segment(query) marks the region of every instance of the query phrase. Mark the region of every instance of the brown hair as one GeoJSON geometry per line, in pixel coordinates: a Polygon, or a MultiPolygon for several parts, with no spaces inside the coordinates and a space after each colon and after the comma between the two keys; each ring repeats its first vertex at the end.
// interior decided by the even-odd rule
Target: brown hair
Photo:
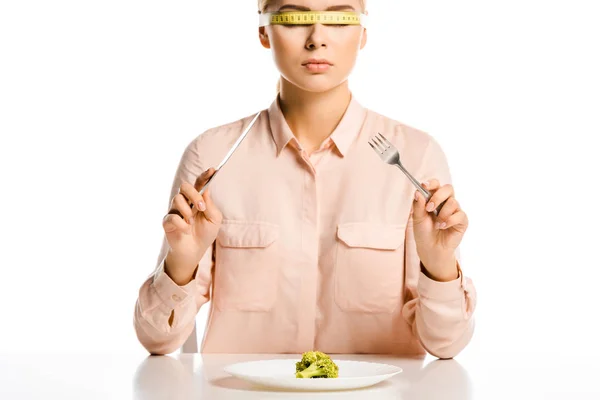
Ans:
{"type": "MultiPolygon", "coordinates": [[[[258,7],[260,12],[264,12],[271,2],[273,0],[258,0],[258,7]]],[[[361,5],[364,11],[366,4],[366,0],[360,0],[361,5]]]]}

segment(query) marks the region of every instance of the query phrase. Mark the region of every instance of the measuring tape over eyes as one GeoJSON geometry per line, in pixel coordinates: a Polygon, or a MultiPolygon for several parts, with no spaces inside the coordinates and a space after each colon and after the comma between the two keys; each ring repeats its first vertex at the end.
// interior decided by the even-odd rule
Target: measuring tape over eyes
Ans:
{"type": "Polygon", "coordinates": [[[265,13],[259,14],[259,26],[262,27],[268,25],[308,25],[313,24],[338,25],[361,25],[366,28],[367,22],[367,16],[361,13],[355,12],[325,11],[295,11],[293,12],[281,12],[265,13]]]}

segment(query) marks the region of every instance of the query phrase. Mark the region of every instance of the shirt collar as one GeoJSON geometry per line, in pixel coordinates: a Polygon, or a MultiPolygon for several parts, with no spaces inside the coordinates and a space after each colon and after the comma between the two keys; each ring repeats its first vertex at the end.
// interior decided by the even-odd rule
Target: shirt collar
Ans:
{"type": "MultiPolygon", "coordinates": [[[[355,138],[358,134],[363,124],[366,114],[366,110],[357,100],[352,94],[350,102],[340,122],[329,137],[336,147],[342,156],[346,155],[355,138]]],[[[279,95],[277,95],[268,110],[270,128],[277,150],[277,157],[289,142],[298,149],[300,145],[288,125],[281,110],[279,102],[279,95]]],[[[327,138],[324,142],[326,144],[327,138]]]]}

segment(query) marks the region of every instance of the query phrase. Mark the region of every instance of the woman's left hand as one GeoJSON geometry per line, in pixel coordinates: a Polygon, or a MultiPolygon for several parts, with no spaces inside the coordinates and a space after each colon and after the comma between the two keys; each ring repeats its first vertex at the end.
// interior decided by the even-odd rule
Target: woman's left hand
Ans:
{"type": "Polygon", "coordinates": [[[454,196],[454,189],[452,185],[448,184],[440,187],[438,179],[433,179],[428,182],[423,182],[422,186],[432,194],[430,201],[426,203],[425,198],[419,191],[415,191],[415,199],[413,207],[413,229],[419,258],[429,276],[435,280],[444,281],[449,281],[458,278],[458,269],[455,251],[462,239],[468,225],[468,218],[464,211],[460,209],[459,203],[454,196]],[[446,200],[437,217],[432,211],[446,200]]]}

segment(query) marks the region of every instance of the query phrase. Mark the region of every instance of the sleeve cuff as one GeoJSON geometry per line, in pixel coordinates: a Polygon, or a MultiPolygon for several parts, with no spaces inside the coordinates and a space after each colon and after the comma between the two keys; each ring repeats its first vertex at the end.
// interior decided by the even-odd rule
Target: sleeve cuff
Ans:
{"type": "Polygon", "coordinates": [[[157,269],[154,275],[153,282],[152,284],[162,302],[170,308],[176,308],[192,295],[196,285],[196,279],[197,269],[191,281],[187,284],[183,286],[177,285],[168,275],[164,270],[164,259],[157,269]]]}
{"type": "Polygon", "coordinates": [[[428,277],[421,271],[417,287],[419,295],[426,298],[443,301],[451,301],[460,299],[464,297],[463,278],[462,272],[459,267],[459,277],[453,281],[443,282],[436,281],[428,277]]]}

